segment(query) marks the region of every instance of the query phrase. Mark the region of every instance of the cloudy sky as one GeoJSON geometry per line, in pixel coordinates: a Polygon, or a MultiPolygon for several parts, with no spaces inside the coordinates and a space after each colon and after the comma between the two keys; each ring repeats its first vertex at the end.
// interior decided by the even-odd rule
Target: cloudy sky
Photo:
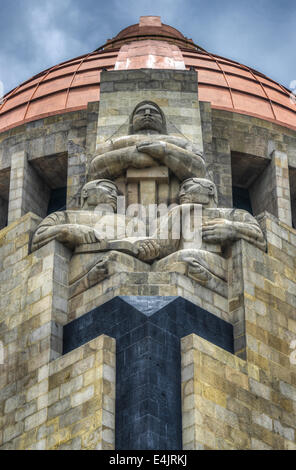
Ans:
{"type": "Polygon", "coordinates": [[[233,59],[258,70],[289,88],[291,82],[296,80],[296,4],[295,0],[64,0],[0,0],[1,16],[0,80],[3,84],[5,93],[32,76],[49,67],[66,60],[92,51],[114,36],[122,29],[137,22],[142,15],[160,15],[163,23],[169,24],[180,30],[183,34],[210,52],[233,59]]]}

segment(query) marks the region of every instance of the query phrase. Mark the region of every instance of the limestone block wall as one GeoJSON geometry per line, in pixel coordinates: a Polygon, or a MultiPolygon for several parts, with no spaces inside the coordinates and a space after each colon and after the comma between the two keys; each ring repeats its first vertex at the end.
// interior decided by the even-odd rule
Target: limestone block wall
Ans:
{"type": "Polygon", "coordinates": [[[5,392],[0,391],[4,413],[2,420],[6,421],[2,433],[2,450],[113,450],[115,439],[114,433],[115,425],[115,341],[107,336],[101,336],[72,352],[45,365],[38,370],[36,381],[27,381],[26,386],[15,395],[6,398],[5,392]]]}
{"type": "Polygon", "coordinates": [[[232,251],[232,264],[229,300],[229,311],[234,325],[235,335],[235,353],[244,359],[251,360],[262,367],[271,357],[276,371],[276,365],[289,366],[289,351],[290,343],[295,337],[296,277],[296,231],[268,213],[264,213],[258,218],[267,240],[267,253],[262,252],[244,241],[240,241],[235,244],[232,251]]]}
{"type": "Polygon", "coordinates": [[[5,444],[21,435],[25,430],[25,418],[38,412],[37,406],[31,403],[25,392],[33,386],[37,389],[39,369],[61,355],[62,349],[61,325],[67,321],[67,267],[70,253],[61,245],[55,243],[48,245],[34,254],[29,254],[30,239],[40,220],[37,216],[29,213],[0,232],[0,280],[1,284],[0,307],[0,340],[4,347],[4,364],[0,365],[0,391],[1,398],[0,413],[1,443],[5,444]]]}
{"type": "Polygon", "coordinates": [[[295,365],[291,365],[290,360],[291,351],[290,347],[291,341],[295,339],[296,301],[296,233],[294,229],[280,222],[269,214],[264,214],[261,224],[266,235],[267,241],[267,253],[260,258],[254,258],[250,246],[243,248],[243,265],[246,333],[246,349],[247,359],[265,370],[267,374],[272,374],[280,378],[285,378],[295,385],[295,365]]]}
{"type": "Polygon", "coordinates": [[[261,119],[246,115],[227,111],[223,111],[216,109],[211,109],[212,119],[212,127],[213,137],[229,140],[231,151],[241,153],[251,156],[251,155],[265,158],[275,150],[285,152],[288,156],[289,166],[296,167],[296,140],[295,131],[261,119]]]}
{"type": "Polygon", "coordinates": [[[108,449],[114,445],[115,383],[115,345],[112,339],[101,337],[63,357],[62,358],[62,327],[68,320],[68,268],[70,252],[59,243],[53,242],[30,255],[30,239],[40,220],[36,215],[29,213],[0,232],[0,281],[1,285],[0,306],[0,340],[3,347],[3,364],[0,364],[0,449],[103,448],[108,449]]]}
{"type": "MultiPolygon", "coordinates": [[[[210,449],[233,450],[237,449],[254,450],[270,450],[274,449],[291,450],[296,450],[296,395],[295,368],[282,367],[282,374],[278,375],[260,367],[251,361],[245,361],[225,351],[195,335],[191,335],[182,339],[182,396],[183,418],[183,447],[188,450],[199,449],[210,449]]],[[[274,361],[270,360],[269,365],[274,361]]]]}
{"type": "Polygon", "coordinates": [[[182,340],[183,380],[183,430],[184,448],[191,449],[207,448],[222,449],[296,449],[296,366],[292,360],[292,343],[296,338],[296,231],[269,214],[265,214],[259,219],[267,238],[267,253],[261,252],[246,242],[239,241],[233,249],[233,275],[234,283],[229,300],[229,311],[232,315],[235,333],[235,344],[236,356],[230,354],[196,336],[191,336],[182,340]]]}

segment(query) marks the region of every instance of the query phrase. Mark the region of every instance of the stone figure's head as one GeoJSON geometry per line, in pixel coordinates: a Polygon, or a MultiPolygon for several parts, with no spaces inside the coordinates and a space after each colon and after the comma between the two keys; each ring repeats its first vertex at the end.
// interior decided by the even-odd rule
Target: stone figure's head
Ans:
{"type": "Polygon", "coordinates": [[[200,204],[206,207],[217,207],[218,201],[216,185],[210,180],[201,178],[191,178],[184,181],[181,186],[179,194],[179,199],[181,204],[192,203],[200,204]]]}
{"type": "Polygon", "coordinates": [[[84,186],[81,193],[81,205],[82,209],[93,209],[97,206],[101,204],[107,205],[111,206],[115,213],[117,209],[117,197],[119,196],[119,192],[117,187],[115,183],[109,180],[105,179],[100,179],[91,181],[84,186]]]}
{"type": "Polygon", "coordinates": [[[146,133],[152,133],[167,134],[166,126],[166,122],[164,114],[160,108],[156,103],[148,101],[143,101],[136,106],[131,116],[130,121],[129,134],[146,133]]]}

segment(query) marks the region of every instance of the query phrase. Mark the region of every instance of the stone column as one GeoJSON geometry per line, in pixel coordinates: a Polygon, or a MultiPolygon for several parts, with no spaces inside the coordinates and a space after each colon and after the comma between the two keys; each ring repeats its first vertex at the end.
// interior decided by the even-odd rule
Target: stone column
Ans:
{"type": "Polygon", "coordinates": [[[68,168],[67,191],[67,209],[80,209],[80,193],[83,186],[87,181],[87,175],[88,165],[94,155],[96,147],[97,129],[99,105],[99,102],[92,102],[88,104],[87,111],[85,115],[85,127],[74,127],[69,131],[67,148],[68,152],[68,168]]]}
{"type": "Polygon", "coordinates": [[[75,129],[69,133],[70,138],[68,144],[68,168],[67,191],[67,209],[78,209],[80,206],[80,193],[83,186],[86,182],[86,155],[85,142],[83,143],[79,142],[79,138],[76,134],[75,129]]]}
{"type": "Polygon", "coordinates": [[[207,155],[207,159],[206,164],[209,171],[213,176],[213,180],[217,186],[219,206],[222,207],[232,207],[232,181],[231,158],[231,153],[230,144],[228,140],[223,138],[213,138],[213,151],[212,156],[210,152],[207,155]]]}
{"type": "Polygon", "coordinates": [[[273,171],[275,183],[277,211],[277,215],[279,220],[292,227],[291,199],[289,179],[288,158],[287,154],[283,152],[278,151],[274,151],[272,155],[272,161],[273,171]]]}
{"type": "Polygon", "coordinates": [[[8,225],[27,213],[32,212],[41,217],[45,217],[47,212],[48,205],[50,194],[50,190],[44,181],[40,177],[28,161],[27,153],[22,146],[16,146],[11,155],[11,164],[10,185],[9,194],[8,217],[8,225]]]}
{"type": "Polygon", "coordinates": [[[259,214],[264,211],[268,211],[275,216],[282,222],[292,227],[291,201],[289,177],[288,159],[287,154],[278,150],[274,150],[271,154],[271,160],[269,165],[253,184],[250,189],[250,195],[255,215],[259,214]]]}
{"type": "Polygon", "coordinates": [[[229,261],[230,265],[228,282],[229,288],[229,313],[232,319],[234,342],[234,353],[241,358],[246,359],[246,348],[245,325],[245,302],[244,297],[245,285],[243,265],[242,241],[238,241],[232,245],[232,255],[229,261]]]}

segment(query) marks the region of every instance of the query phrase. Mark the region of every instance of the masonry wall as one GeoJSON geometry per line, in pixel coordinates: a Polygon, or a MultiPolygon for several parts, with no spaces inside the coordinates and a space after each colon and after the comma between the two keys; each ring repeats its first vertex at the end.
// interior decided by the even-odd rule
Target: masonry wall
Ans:
{"type": "Polygon", "coordinates": [[[282,368],[282,372],[279,376],[271,370],[262,369],[251,361],[245,361],[225,351],[195,335],[190,335],[182,340],[182,389],[183,411],[183,447],[187,450],[201,450],[205,449],[220,450],[296,450],[295,434],[296,410],[296,397],[295,372],[292,378],[287,369],[282,368]]]}
{"type": "Polygon", "coordinates": [[[267,238],[268,246],[267,253],[259,252],[249,244],[242,241],[234,249],[240,256],[240,264],[236,264],[235,273],[237,277],[236,294],[230,301],[230,312],[232,312],[234,325],[241,321],[241,336],[240,349],[237,353],[241,358],[237,357],[194,335],[183,339],[182,346],[183,440],[184,449],[277,449],[296,450],[296,365],[292,358],[293,351],[292,342],[296,335],[296,279],[295,275],[296,261],[296,232],[268,214],[260,218],[267,238]]]}
{"type": "MultiPolygon", "coordinates": [[[[98,103],[92,103],[87,110],[47,118],[3,133],[0,137],[0,219],[5,226],[10,202],[9,226],[0,230],[0,339],[4,347],[4,364],[0,365],[0,449],[114,449],[115,372],[115,342],[107,337],[100,337],[62,357],[62,326],[117,296],[181,296],[234,326],[235,356],[196,336],[187,337],[182,341],[183,375],[183,448],[295,449],[296,367],[291,361],[292,343],[296,338],[296,232],[289,224],[289,215],[277,209],[289,210],[290,197],[285,186],[289,168],[296,169],[296,141],[295,132],[255,118],[212,109],[208,103],[200,103],[201,125],[205,157],[219,190],[219,205],[232,207],[232,177],[231,160],[236,157],[264,159],[264,164],[271,165],[273,156],[275,166],[267,170],[269,181],[276,185],[274,204],[267,208],[263,198],[258,201],[258,214],[268,208],[274,214],[264,213],[257,217],[268,240],[266,253],[243,241],[234,243],[230,259],[231,271],[227,296],[219,295],[179,274],[159,273],[118,273],[87,291],[69,298],[68,285],[68,269],[71,253],[59,243],[53,242],[31,254],[29,241],[41,218],[28,188],[38,180],[41,188],[44,180],[49,189],[61,173],[68,183],[68,208],[79,207],[78,192],[85,181],[88,161],[96,146],[98,118],[98,103]],[[24,185],[25,173],[31,180],[24,185]],[[32,171],[27,173],[28,164],[32,171]]],[[[260,191],[253,197],[261,197],[260,191]]]]}
{"type": "MultiPolygon", "coordinates": [[[[0,366],[1,449],[113,448],[114,444],[115,370],[115,340],[98,338],[61,358],[61,327],[72,319],[74,311],[81,315],[98,304],[98,298],[91,293],[87,303],[72,311],[66,293],[69,251],[55,241],[29,255],[29,238],[40,219],[29,214],[1,232],[1,340],[4,345],[4,365],[0,366]]],[[[238,321],[242,339],[237,344],[239,358],[198,337],[190,337],[182,340],[183,368],[183,448],[252,448],[295,449],[296,366],[291,363],[291,342],[296,338],[295,290],[296,231],[266,213],[260,220],[268,241],[268,252],[264,253],[245,242],[238,242],[233,250],[238,258],[235,274],[237,278],[236,295],[230,298],[229,312],[222,315],[235,325],[238,321]]],[[[134,274],[134,288],[130,283],[131,279],[122,274],[108,284],[106,295],[109,299],[118,295],[178,295],[187,296],[185,291],[173,286],[167,290],[172,281],[167,274],[150,273],[140,279],[134,274]],[[122,283],[121,290],[115,287],[120,279],[122,283]]],[[[209,303],[212,293],[201,287],[189,299],[221,317],[222,309],[209,303]]],[[[180,276],[174,282],[185,288],[187,281],[180,276]]]]}
{"type": "Polygon", "coordinates": [[[73,448],[110,449],[114,444],[115,398],[115,341],[106,337],[100,337],[67,355],[62,357],[62,327],[68,320],[68,267],[70,256],[69,251],[57,242],[52,242],[36,252],[29,254],[30,238],[40,220],[37,216],[29,213],[0,232],[0,271],[1,293],[0,340],[4,347],[4,363],[0,365],[0,449],[69,449],[73,448]]]}

